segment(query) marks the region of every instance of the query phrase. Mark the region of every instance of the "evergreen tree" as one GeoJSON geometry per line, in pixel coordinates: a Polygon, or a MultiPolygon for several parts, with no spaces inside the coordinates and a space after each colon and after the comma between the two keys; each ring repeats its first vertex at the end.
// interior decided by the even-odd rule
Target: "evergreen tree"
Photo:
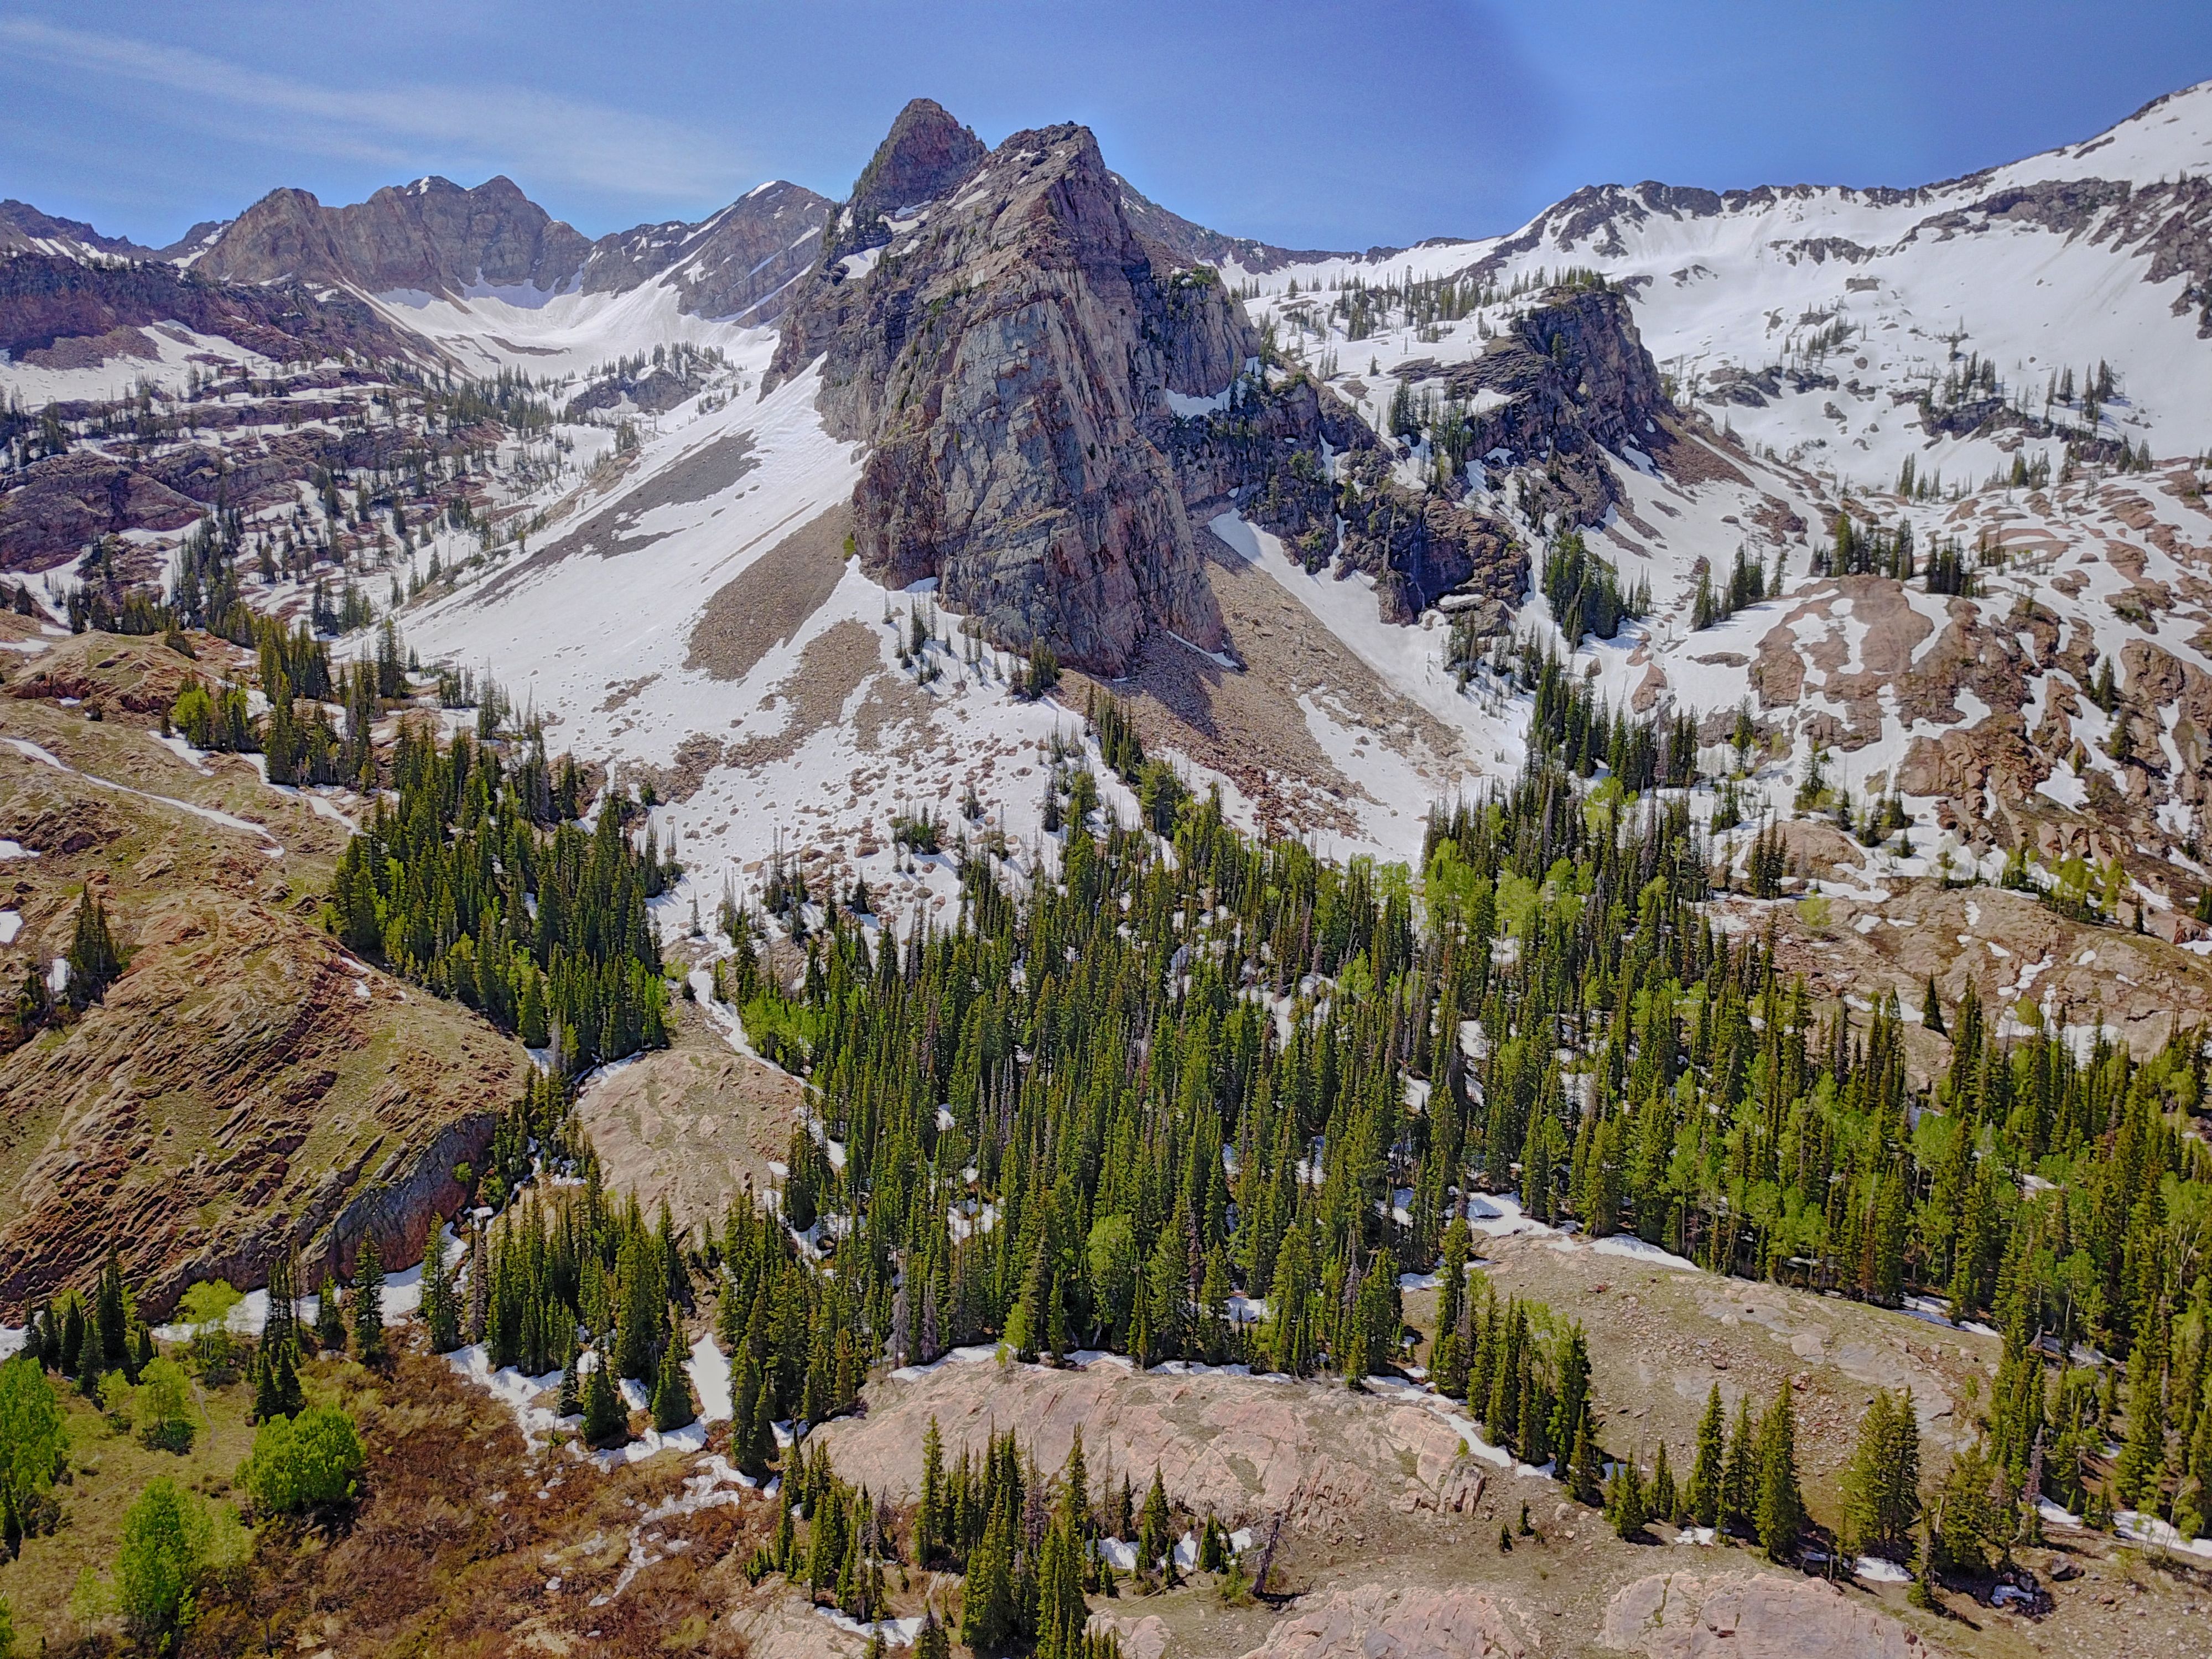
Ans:
{"type": "Polygon", "coordinates": [[[104,998],[105,990],[122,971],[122,958],[113,939],[104,904],[88,887],[81,892],[80,903],[74,918],[71,944],[67,957],[70,973],[65,992],[73,1006],[81,1011],[104,998]]]}
{"type": "Polygon", "coordinates": [[[422,1268],[422,1309],[431,1350],[437,1353],[449,1352],[460,1346],[459,1307],[453,1287],[447,1273],[442,1231],[434,1223],[426,1238],[422,1268]]]}
{"type": "Polygon", "coordinates": [[[1862,1420],[1853,1454],[1842,1475],[1843,1520],[1840,1540],[1848,1556],[1872,1555],[1908,1564],[1913,1553],[1913,1533],[1920,1515],[1918,1431],[1911,1394],[1909,1388],[1900,1400],[1879,1389],[1862,1420]]]}
{"type": "Polygon", "coordinates": [[[1158,1570],[1173,1577],[1172,1553],[1174,1540],[1170,1509],[1159,1469],[1156,1464],[1153,1479],[1145,1499],[1139,1522],[1138,1550],[1138,1570],[1148,1575],[1158,1570]]]}
{"type": "Polygon", "coordinates": [[[1646,1490],[1633,1457],[1618,1462],[1607,1486],[1604,1510],[1607,1519],[1623,1540],[1632,1540],[1642,1534],[1648,1518],[1646,1490]]]}
{"type": "Polygon", "coordinates": [[[1720,1524],[1729,1532],[1742,1533],[1753,1529],[1760,1463],[1758,1443],[1758,1429],[1753,1419],[1747,1395],[1740,1398],[1724,1466],[1720,1494],[1720,1524]]]}
{"type": "Polygon", "coordinates": [[[601,1356],[594,1355],[596,1362],[586,1377],[584,1388],[582,1433],[586,1443],[598,1449],[624,1443],[630,1438],[627,1413],[608,1365],[601,1356]]]}
{"type": "Polygon", "coordinates": [[[659,1375],[651,1401],[653,1427],[664,1433],[686,1426],[696,1420],[697,1413],[694,1395],[685,1370],[681,1347],[672,1339],[665,1348],[659,1363],[659,1375]]]}
{"type": "Polygon", "coordinates": [[[318,1294],[318,1306],[314,1327],[318,1347],[327,1352],[343,1352],[346,1344],[347,1324],[343,1315],[338,1287],[327,1267],[318,1294]]]}
{"type": "Polygon", "coordinates": [[[380,1363],[386,1355],[381,1297],[385,1277],[377,1246],[370,1237],[364,1235],[358,1246],[353,1285],[350,1293],[353,1347],[356,1355],[365,1365],[380,1363]]]}
{"type": "Polygon", "coordinates": [[[1769,1559],[1778,1563],[1793,1559],[1806,1520],[1796,1461],[1794,1407],[1790,1386],[1785,1381],[1759,1425],[1757,1454],[1756,1492],[1753,1518],[1757,1538],[1769,1559]]]}
{"type": "Polygon", "coordinates": [[[1652,1478],[1649,1490],[1649,1510],[1652,1517],[1673,1522],[1679,1521],[1682,1511],[1676,1480],[1670,1466],[1666,1444],[1662,1441],[1656,1454],[1652,1478]]]}

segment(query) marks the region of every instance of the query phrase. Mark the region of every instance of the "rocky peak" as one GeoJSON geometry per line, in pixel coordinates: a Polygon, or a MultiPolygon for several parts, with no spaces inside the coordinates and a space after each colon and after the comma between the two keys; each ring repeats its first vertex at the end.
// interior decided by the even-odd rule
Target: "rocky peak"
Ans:
{"type": "Polygon", "coordinates": [[[362,204],[328,209],[306,191],[274,191],[228,226],[196,262],[196,270],[216,280],[260,283],[287,279],[342,286],[372,294],[405,289],[453,295],[478,285],[556,287],[576,275],[592,249],[587,239],[532,202],[512,180],[500,175],[471,190],[435,177],[379,190],[362,204]]]}
{"type": "Polygon", "coordinates": [[[839,252],[889,242],[891,232],[884,222],[907,209],[937,201],[990,153],[973,132],[932,100],[915,99],[905,106],[858,179],[838,228],[839,252]]]}
{"type": "Polygon", "coordinates": [[[147,257],[149,251],[124,238],[105,236],[88,223],[50,216],[27,203],[9,198],[0,201],[0,252],[31,251],[137,258],[147,257]]]}
{"type": "Polygon", "coordinates": [[[821,412],[832,432],[872,446],[854,499],[854,538],[866,568],[895,586],[935,575],[945,604],[979,617],[993,639],[1016,648],[1040,641],[1076,664],[1119,674],[1155,625],[1210,649],[1222,640],[1220,619],[1173,471],[1158,441],[1170,392],[1207,397],[1225,388],[1256,344],[1241,313],[1213,276],[1163,269],[1127,219],[1121,189],[1086,128],[1069,125],[1016,133],[988,155],[969,153],[972,137],[933,105],[915,105],[877,154],[837,222],[884,222],[886,240],[848,251],[834,238],[792,303],[771,374],[779,379],[822,362],[821,412]],[[886,205],[909,209],[893,230],[883,215],[886,205]]]}

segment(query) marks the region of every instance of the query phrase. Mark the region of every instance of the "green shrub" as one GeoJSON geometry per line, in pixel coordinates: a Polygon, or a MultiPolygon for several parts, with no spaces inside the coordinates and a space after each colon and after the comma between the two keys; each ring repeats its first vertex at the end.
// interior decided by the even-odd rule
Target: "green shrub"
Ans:
{"type": "Polygon", "coordinates": [[[196,1431],[190,1380],[181,1366],[166,1357],[155,1359],[144,1368],[132,1401],[133,1425],[141,1440],[149,1446],[183,1454],[190,1450],[196,1431]]]}
{"type": "Polygon", "coordinates": [[[295,1512],[339,1504],[355,1496],[365,1461],[364,1449],[353,1418],[337,1405],[319,1404],[308,1406],[292,1419],[274,1418],[258,1425],[252,1451],[239,1471],[238,1483],[263,1515],[295,1512]]]}

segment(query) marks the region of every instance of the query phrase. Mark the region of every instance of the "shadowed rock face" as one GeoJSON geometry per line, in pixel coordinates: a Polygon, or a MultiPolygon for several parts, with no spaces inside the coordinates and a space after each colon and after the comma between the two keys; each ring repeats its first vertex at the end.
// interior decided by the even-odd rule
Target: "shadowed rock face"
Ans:
{"type": "Polygon", "coordinates": [[[1091,132],[1073,125],[1018,133],[987,155],[933,104],[905,112],[837,219],[822,262],[793,302],[771,374],[779,379],[823,360],[819,407],[832,433],[872,445],[854,503],[856,547],[868,571],[895,587],[934,575],[948,605],[979,617],[993,639],[1017,648],[1041,641],[1073,663],[1119,675],[1151,629],[1164,626],[1206,649],[1220,645],[1221,623],[1176,477],[1158,441],[1169,421],[1167,392],[1207,397],[1225,388],[1255,344],[1241,314],[1211,272],[1170,272],[1133,229],[1091,132]],[[856,225],[881,228],[889,240],[849,246],[856,225]]]}

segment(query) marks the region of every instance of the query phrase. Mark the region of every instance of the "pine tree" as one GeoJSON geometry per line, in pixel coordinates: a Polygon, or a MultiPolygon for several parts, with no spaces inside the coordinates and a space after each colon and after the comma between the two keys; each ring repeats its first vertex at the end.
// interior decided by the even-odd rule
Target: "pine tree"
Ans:
{"type": "Polygon", "coordinates": [[[1158,1570],[1172,1576],[1172,1553],[1174,1542],[1170,1514],[1159,1468],[1156,1464],[1153,1479],[1145,1499],[1139,1522],[1138,1564],[1139,1571],[1148,1575],[1158,1570]]]}
{"type": "Polygon", "coordinates": [[[80,1011],[101,1000],[106,988],[121,972],[122,960],[112,937],[103,902],[87,888],[81,892],[80,903],[74,919],[71,945],[67,957],[70,973],[66,991],[71,1004],[80,1011]]]}
{"type": "Polygon", "coordinates": [[[678,1344],[673,1339],[665,1346],[659,1363],[659,1374],[651,1402],[653,1427],[664,1433],[688,1425],[696,1419],[696,1407],[678,1344]]]}
{"type": "Polygon", "coordinates": [[[597,1449],[625,1443],[629,1438],[627,1413],[605,1357],[594,1354],[595,1363],[586,1379],[584,1389],[582,1435],[586,1443],[597,1449]]]}
{"type": "Polygon", "coordinates": [[[951,1659],[950,1639],[945,1627],[938,1619],[933,1607],[926,1611],[924,1621],[915,1640],[914,1659],[951,1659]]]}
{"type": "Polygon", "coordinates": [[[1740,1534],[1752,1529],[1757,1496],[1759,1462],[1757,1445],[1758,1431],[1750,1410],[1747,1395],[1740,1398],[1724,1466],[1719,1497],[1720,1525],[1726,1530],[1740,1534]]]}
{"type": "Polygon", "coordinates": [[[1917,1419],[1910,1389],[1900,1400],[1879,1389],[1862,1420],[1855,1450],[1842,1475],[1843,1520],[1840,1540],[1848,1556],[1873,1555],[1905,1564],[1911,1559],[1914,1528],[1919,1518],[1919,1451],[1917,1419]]]}
{"type": "Polygon", "coordinates": [[[1010,1492],[1003,1485],[995,1496],[981,1540],[970,1553],[963,1591],[962,1639],[979,1654],[997,1654],[1010,1647],[1018,1635],[1019,1621],[1013,1573],[1017,1521],[1010,1492]]]}
{"type": "Polygon", "coordinates": [[[1648,1518],[1644,1487],[1635,1460],[1632,1456],[1618,1463],[1607,1486],[1604,1510],[1607,1519],[1623,1540],[1632,1540],[1643,1532],[1648,1518]]]}
{"type": "Polygon", "coordinates": [[[1793,1559],[1806,1519],[1796,1462],[1794,1408],[1790,1384],[1784,1382],[1759,1427],[1757,1456],[1757,1484],[1753,1518],[1757,1538],[1770,1559],[1781,1564],[1793,1559]]]}
{"type": "Polygon", "coordinates": [[[923,1464],[920,1493],[914,1524],[914,1550],[916,1565],[926,1568],[933,1565],[942,1549],[946,1531],[945,1501],[945,1478],[941,1436],[936,1414],[933,1413],[925,1435],[923,1464]]]}
{"type": "Polygon", "coordinates": [[[447,1353],[460,1346],[459,1309],[453,1287],[446,1272],[444,1241],[441,1229],[434,1223],[426,1238],[422,1268],[422,1310],[432,1352],[447,1353]]]}
{"type": "Polygon", "coordinates": [[[385,1278],[377,1246],[370,1237],[363,1235],[357,1250],[354,1281],[350,1295],[353,1345],[356,1354],[365,1365],[381,1363],[386,1354],[381,1298],[385,1278]]]}
{"type": "Polygon", "coordinates": [[[2155,1343],[2148,1335],[2133,1349],[2128,1368],[2127,1413],[2121,1453],[2114,1467],[2114,1492],[2121,1509],[2145,1510],[2154,1504],[2165,1462],[2166,1419],[2163,1395],[2164,1378],[2155,1343]]]}
{"type": "Polygon", "coordinates": [[[342,1352],[345,1350],[347,1327],[338,1288],[331,1273],[326,1268],[318,1295],[318,1305],[314,1327],[318,1347],[326,1352],[342,1352]]]}
{"type": "Polygon", "coordinates": [[[1659,1444],[1649,1492],[1649,1511],[1653,1517],[1672,1522],[1678,1521],[1681,1514],[1681,1507],[1675,1478],[1670,1467],[1666,1444],[1662,1442],[1659,1444]]]}

